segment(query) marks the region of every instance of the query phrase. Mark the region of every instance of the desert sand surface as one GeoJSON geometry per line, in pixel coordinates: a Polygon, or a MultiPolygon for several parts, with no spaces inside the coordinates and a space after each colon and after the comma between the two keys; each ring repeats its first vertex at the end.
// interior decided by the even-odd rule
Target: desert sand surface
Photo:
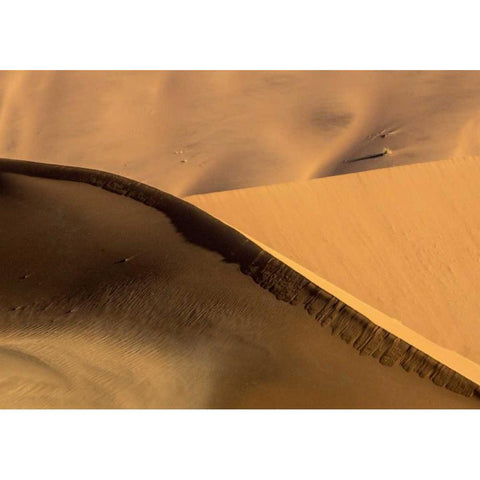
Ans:
{"type": "Polygon", "coordinates": [[[1,407],[136,407],[357,407],[478,408],[478,396],[467,397],[436,385],[470,387],[462,379],[441,366],[430,365],[424,355],[419,366],[434,371],[433,382],[406,371],[397,362],[416,363],[406,352],[411,348],[388,335],[372,336],[367,319],[362,319],[346,307],[232,229],[185,202],[129,180],[98,172],[1,160],[0,165],[0,253],[2,260],[0,301],[2,377],[0,388],[1,407]],[[345,342],[362,340],[364,356],[345,342]],[[339,331],[333,336],[324,323],[339,331]]]}
{"type": "Polygon", "coordinates": [[[379,310],[440,346],[458,353],[480,365],[480,324],[478,317],[480,302],[477,292],[480,275],[480,165],[478,156],[391,168],[327,178],[189,197],[189,201],[262,243],[270,247],[369,305],[379,310]]]}
{"type": "MultiPolygon", "coordinates": [[[[480,385],[480,365],[450,349],[442,347],[396,319],[387,315],[335,285],[275,250],[252,238],[258,246],[278,260],[298,273],[325,292],[339,300],[340,305],[346,305],[359,314],[362,320],[367,319],[372,323],[373,328],[378,328],[392,336],[402,340],[404,349],[407,345],[419,351],[421,356],[427,352],[430,359],[429,363],[433,362],[441,364],[469,379],[468,386],[465,390],[457,389],[467,395],[475,385],[480,385]]],[[[402,348],[395,353],[396,361],[400,360],[400,364],[408,371],[415,371],[424,378],[432,378],[433,370],[425,371],[424,366],[420,368],[411,366],[397,356],[401,355],[402,348]]],[[[339,335],[344,340],[351,344],[351,334],[347,330],[339,335]]],[[[391,365],[393,359],[376,356],[383,365],[391,365]]],[[[330,325],[333,334],[338,334],[338,325],[330,325]]],[[[357,342],[353,342],[354,348],[358,347],[357,342]]]]}
{"type": "Polygon", "coordinates": [[[0,72],[0,156],[99,169],[123,175],[180,196],[302,180],[405,164],[438,160],[456,155],[480,155],[480,75],[476,72],[395,71],[391,72],[304,72],[300,71],[154,72],[74,72],[13,72],[0,72]]]}
{"type": "Polygon", "coordinates": [[[46,407],[478,407],[480,357],[475,286],[479,276],[478,185],[480,150],[480,75],[476,72],[351,71],[335,72],[273,71],[214,72],[0,71],[0,250],[2,255],[0,307],[4,312],[1,406],[46,407]]]}

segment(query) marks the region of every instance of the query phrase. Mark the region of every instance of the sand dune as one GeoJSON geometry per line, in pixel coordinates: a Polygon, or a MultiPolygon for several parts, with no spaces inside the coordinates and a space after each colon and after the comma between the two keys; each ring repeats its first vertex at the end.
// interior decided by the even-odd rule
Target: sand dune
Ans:
{"type": "Polygon", "coordinates": [[[471,72],[0,72],[0,157],[37,160],[51,165],[0,159],[0,218],[1,290],[0,407],[477,407],[480,378],[480,332],[475,288],[480,274],[478,186],[480,150],[480,74],[471,72]]]}
{"type": "Polygon", "coordinates": [[[478,113],[480,106],[480,75],[475,72],[284,72],[0,72],[0,156],[27,159],[101,169],[124,175],[177,195],[184,195],[309,179],[338,174],[446,158],[454,154],[469,155],[480,154],[478,142],[478,113]],[[382,155],[386,148],[392,154],[382,155]]]}
{"type": "Polygon", "coordinates": [[[480,303],[476,290],[480,277],[480,199],[478,188],[480,181],[479,158],[472,157],[414,165],[309,181],[190,197],[190,201],[250,236],[281,253],[361,300],[395,319],[439,345],[455,351],[480,365],[480,323],[477,319],[480,303]]]}
{"type": "Polygon", "coordinates": [[[471,395],[476,386],[380,329],[372,330],[371,323],[228,227],[189,204],[147,186],[100,172],[2,160],[0,164],[0,214],[1,222],[0,253],[3,260],[0,306],[2,310],[0,404],[4,407],[453,407],[478,407],[478,397],[469,397],[438,387],[434,383],[471,395]],[[405,368],[424,369],[435,383],[400,369],[399,359],[405,368]],[[327,324],[343,341],[320,325],[327,324]],[[356,349],[344,342],[353,340],[356,349]]]}

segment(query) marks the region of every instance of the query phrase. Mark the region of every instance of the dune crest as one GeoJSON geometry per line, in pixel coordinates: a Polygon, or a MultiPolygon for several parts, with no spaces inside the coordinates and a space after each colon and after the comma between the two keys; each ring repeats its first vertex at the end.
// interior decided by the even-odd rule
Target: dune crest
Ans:
{"type": "Polygon", "coordinates": [[[480,277],[480,196],[478,192],[480,165],[478,157],[466,157],[301,182],[189,197],[190,201],[253,238],[272,248],[369,305],[393,318],[437,344],[480,364],[480,328],[476,319],[480,304],[475,288],[480,277]]]}
{"type": "MultiPolygon", "coordinates": [[[[307,326],[308,322],[304,323],[298,312],[305,309],[310,315],[313,315],[321,325],[328,325],[333,333],[341,336],[348,343],[354,343],[355,348],[368,357],[362,360],[358,358],[358,365],[350,363],[351,353],[340,349],[328,354],[331,356],[330,361],[334,363],[328,363],[333,370],[330,375],[335,373],[334,364],[346,361],[351,372],[357,372],[363,378],[360,389],[374,389],[370,393],[374,396],[368,401],[367,390],[360,390],[352,398],[336,399],[337,402],[358,402],[366,406],[375,404],[384,406],[393,405],[396,402],[403,402],[408,405],[427,405],[423,403],[425,397],[418,393],[418,389],[427,389],[430,392],[432,390],[425,385],[431,385],[434,391],[439,392],[432,395],[429,405],[442,405],[435,400],[439,396],[442,389],[438,389],[432,383],[418,379],[419,383],[413,380],[414,377],[401,374],[399,369],[385,369],[380,367],[380,370],[374,368],[374,364],[367,362],[369,356],[379,359],[382,364],[392,366],[399,362],[405,370],[413,370],[421,376],[429,377],[436,384],[468,397],[479,393],[478,386],[463,376],[434,360],[428,354],[421,352],[401,339],[396,337],[387,331],[375,325],[365,317],[314,284],[306,278],[265,251],[238,232],[227,226],[191,204],[142,184],[112,174],[85,169],[48,165],[22,161],[0,160],[0,170],[3,172],[2,188],[7,199],[12,198],[8,201],[13,202],[19,195],[26,199],[25,186],[23,179],[16,190],[11,184],[20,181],[9,177],[9,175],[25,175],[33,177],[30,189],[35,192],[38,188],[39,196],[41,192],[47,192],[41,182],[56,181],[58,183],[50,184],[53,192],[60,192],[72,188],[70,185],[77,183],[89,184],[77,192],[86,198],[93,195],[92,199],[98,197],[103,203],[107,198],[97,196],[99,195],[88,189],[92,186],[101,187],[101,189],[116,193],[121,196],[116,198],[125,199],[121,205],[118,204],[118,208],[133,208],[147,218],[159,211],[166,215],[175,228],[189,242],[184,244],[173,235],[168,244],[182,246],[184,252],[176,262],[181,261],[182,256],[192,255],[192,262],[199,262],[201,258],[210,263],[202,263],[202,268],[210,268],[208,265],[216,258],[219,253],[227,263],[215,265],[211,275],[214,276],[224,272],[225,275],[234,275],[236,279],[237,290],[234,291],[241,292],[241,289],[259,288],[237,277],[233,266],[238,265],[241,270],[263,287],[263,291],[267,296],[255,294],[257,300],[265,303],[265,308],[278,310],[277,316],[274,316],[275,322],[270,322],[269,332],[264,324],[261,328],[248,327],[247,330],[241,330],[247,326],[241,315],[239,321],[241,322],[233,327],[231,324],[225,323],[222,330],[211,324],[211,315],[199,314],[199,317],[195,314],[196,306],[189,315],[192,325],[198,325],[202,330],[195,330],[195,335],[203,335],[204,328],[218,335],[226,329],[228,330],[234,328],[238,332],[226,342],[227,346],[233,341],[239,353],[245,351],[245,346],[251,345],[246,349],[247,358],[256,358],[257,355],[260,362],[266,365],[272,365],[272,358],[277,358],[276,362],[287,360],[280,360],[281,355],[294,355],[290,351],[292,348],[299,348],[294,357],[290,358],[290,366],[285,369],[278,370],[269,381],[273,383],[270,388],[274,390],[279,388],[284,399],[290,398],[290,401],[299,402],[294,399],[291,386],[287,388],[289,393],[285,389],[289,382],[298,382],[303,377],[292,371],[293,377],[288,377],[293,365],[299,362],[299,355],[303,360],[299,363],[303,369],[312,369],[318,373],[323,372],[322,375],[326,374],[323,366],[321,370],[316,370],[318,361],[314,353],[313,357],[304,357],[309,350],[317,348],[311,342],[315,338],[315,342],[323,342],[325,346],[335,339],[329,340],[322,332],[323,329],[309,330],[307,337],[303,337],[302,343],[285,344],[281,348],[277,344],[290,336],[304,335],[305,328],[310,329],[314,327],[307,326]],[[282,335],[275,337],[275,348],[272,343],[268,350],[270,352],[267,357],[270,360],[266,363],[261,354],[269,335],[274,335],[283,321],[282,318],[297,325],[286,338],[282,335]],[[260,332],[263,339],[255,348],[260,350],[253,350],[259,353],[252,357],[252,351],[249,350],[259,341],[257,340],[253,344],[251,336],[254,332],[260,332]],[[402,382],[413,382],[417,386],[411,390],[402,393],[403,398],[395,400],[404,387],[399,387],[402,382]],[[385,381],[388,379],[388,386],[382,386],[382,382],[374,379],[379,375],[383,376],[385,381]],[[277,299],[284,300],[278,303],[266,290],[274,294],[277,299]],[[283,381],[273,380],[279,376],[287,376],[283,381]],[[204,318],[207,323],[201,328],[202,322],[199,323],[199,319],[204,318]],[[382,404],[380,397],[390,399],[382,404]],[[195,244],[197,246],[194,252],[190,245],[195,244]],[[297,305],[296,309],[291,310],[292,307],[287,304],[297,305]],[[237,344],[238,338],[243,338],[244,340],[237,344]],[[153,209],[145,209],[145,206],[153,207],[153,209]],[[130,198],[136,200],[132,205],[130,198]],[[313,336],[307,341],[308,336],[313,336]],[[251,337],[247,342],[245,339],[251,337]],[[62,183],[61,180],[68,180],[62,183]],[[41,180],[42,178],[50,180],[41,180]]],[[[102,290],[97,291],[97,282],[85,284],[85,293],[77,292],[79,306],[76,307],[68,304],[70,296],[64,300],[62,321],[58,322],[57,328],[66,333],[71,332],[72,327],[74,330],[77,323],[68,321],[72,315],[80,317],[90,311],[89,315],[95,314],[97,319],[93,325],[98,329],[101,316],[98,315],[101,311],[91,310],[93,305],[101,305],[106,301],[103,315],[108,319],[107,311],[118,311],[118,318],[125,319],[121,322],[127,321],[128,316],[122,313],[122,309],[128,306],[130,312],[134,312],[135,304],[138,303],[138,307],[145,311],[157,312],[161,319],[166,312],[162,294],[155,302],[154,310],[144,303],[148,297],[154,300],[155,297],[149,297],[151,281],[147,279],[156,278],[155,270],[151,268],[165,270],[165,262],[169,257],[159,256],[152,257],[154,254],[146,244],[141,248],[147,248],[144,254],[138,254],[138,261],[134,260],[136,252],[125,252],[120,256],[120,250],[114,259],[111,251],[109,254],[112,258],[109,269],[116,268],[111,265],[125,265],[130,270],[111,270],[116,274],[108,277],[111,283],[117,276],[119,281],[126,274],[121,272],[131,272],[129,275],[142,273],[143,280],[140,284],[147,282],[143,288],[142,300],[139,304],[135,299],[134,290],[126,298],[125,295],[132,287],[129,286],[138,284],[138,280],[133,284],[134,278],[126,277],[116,286],[113,284],[108,289],[111,293],[106,294],[102,290]],[[114,298],[122,299],[118,304],[112,302],[114,298]],[[130,307],[130,302],[134,302],[130,307]]],[[[17,332],[15,335],[31,334],[36,331],[42,332],[41,322],[43,317],[48,318],[50,305],[59,305],[59,300],[36,300],[28,306],[23,304],[18,312],[14,309],[12,321],[7,324],[11,332],[17,332]],[[18,320],[29,320],[23,329],[19,325],[18,320]],[[29,321],[34,323],[28,328],[29,321]]],[[[87,273],[92,279],[101,273],[96,271],[95,264],[90,262],[89,258],[93,253],[87,254],[87,251],[83,253],[73,249],[72,251],[58,252],[55,248],[55,238],[52,244],[49,239],[43,239],[42,242],[46,242],[44,249],[51,248],[55,255],[74,255],[76,262],[89,262],[84,268],[75,267],[69,262],[72,278],[67,281],[63,280],[62,283],[53,283],[51,288],[68,291],[71,287],[77,289],[85,280],[81,281],[79,276],[85,276],[87,273]]],[[[132,330],[137,333],[135,335],[143,335],[160,336],[163,345],[170,338],[170,334],[165,337],[167,331],[164,328],[154,327],[154,324],[141,322],[138,325],[128,323],[127,331],[123,326],[118,333],[123,331],[130,336],[132,330]],[[142,327],[148,329],[143,332],[142,327]]],[[[264,394],[264,381],[260,382],[259,387],[249,387],[248,393],[240,395],[248,405],[259,405],[260,399],[264,394]]],[[[54,270],[32,290],[27,292],[29,296],[35,297],[35,291],[43,292],[40,298],[44,298],[50,290],[46,289],[45,283],[53,282],[57,276],[61,279],[65,272],[54,270]]],[[[31,273],[25,273],[19,277],[18,266],[14,261],[11,272],[17,272],[17,282],[12,288],[11,294],[7,293],[7,296],[12,295],[11,299],[25,295],[18,282],[25,282],[29,278],[22,278],[31,273]]],[[[318,398],[316,405],[326,402],[326,398],[330,395],[337,395],[334,386],[331,393],[324,390],[311,390],[312,399],[318,398]]],[[[83,203],[79,200],[72,202],[73,214],[80,217],[86,209],[82,208],[83,203]]],[[[57,219],[56,210],[39,206],[39,213],[46,212],[41,215],[49,215],[49,218],[57,219]]],[[[179,334],[185,321],[183,319],[177,327],[174,322],[169,328],[173,328],[172,333],[178,330],[179,334]]],[[[139,214],[132,211],[129,217],[125,215],[125,218],[131,218],[131,222],[139,221],[139,214]]],[[[197,275],[189,273],[189,281],[197,284],[201,278],[197,275]]],[[[170,283],[161,283],[152,290],[162,292],[170,283]]],[[[211,296],[226,282],[224,280],[210,291],[211,296]]],[[[222,323],[228,321],[225,317],[225,306],[220,309],[222,323]]],[[[233,378],[248,379],[248,371],[239,376],[238,372],[233,378]]],[[[26,228],[26,232],[32,231],[34,224],[22,227],[19,223],[16,228],[26,228]]],[[[120,221],[124,216],[117,212],[111,221],[120,221]]],[[[70,235],[70,232],[64,228],[57,233],[60,236],[70,235]]],[[[11,217],[12,224],[17,225],[19,212],[11,217]]],[[[232,405],[232,393],[229,393],[228,399],[222,405],[232,405]]],[[[182,268],[187,268],[183,276],[187,275],[189,266],[186,264],[182,268]]],[[[234,313],[238,307],[233,305],[229,307],[234,313]]],[[[162,215],[156,217],[155,223],[163,219],[162,215]]],[[[161,274],[171,277],[174,271],[161,274]]],[[[71,215],[67,209],[62,218],[71,215]]],[[[126,235],[125,242],[130,240],[130,245],[132,237],[126,235]]],[[[251,321],[260,321],[261,319],[252,317],[251,321]]],[[[219,297],[214,301],[214,305],[221,300],[219,297]]],[[[157,232],[159,234],[165,230],[166,226],[157,232]]],[[[101,258],[99,252],[95,253],[95,257],[101,258]]],[[[95,216],[101,216],[101,211],[95,213],[95,216]]],[[[114,331],[109,326],[110,336],[114,331]]],[[[188,370],[193,368],[192,365],[185,367],[188,370]]],[[[87,323],[85,328],[92,328],[88,326],[93,324],[87,323]]],[[[242,368],[248,368],[248,361],[242,368]]],[[[98,223],[89,228],[97,228],[98,223]]],[[[195,296],[194,289],[189,294],[195,296]]],[[[150,318],[151,314],[146,315],[146,320],[150,318]]],[[[28,216],[29,210],[22,214],[28,216]]],[[[107,221],[104,228],[109,229],[107,221]]],[[[140,236],[136,242],[143,241],[140,236]]],[[[87,250],[94,248],[86,245],[87,250]]],[[[117,241],[124,241],[120,236],[117,241]]],[[[175,304],[170,307],[176,309],[175,304]]],[[[262,289],[254,290],[260,292],[262,289]]]]}

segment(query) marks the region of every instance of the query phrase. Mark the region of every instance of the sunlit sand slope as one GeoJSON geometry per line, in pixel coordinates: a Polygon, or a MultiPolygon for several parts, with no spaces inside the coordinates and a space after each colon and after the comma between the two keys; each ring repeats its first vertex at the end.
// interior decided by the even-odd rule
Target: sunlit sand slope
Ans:
{"type": "Polygon", "coordinates": [[[446,158],[454,154],[471,155],[479,153],[480,72],[105,72],[74,72],[0,72],[0,156],[22,158],[101,169],[124,175],[178,195],[184,195],[314,178],[343,173],[446,158]],[[392,154],[382,155],[386,148],[392,154]]]}
{"type": "Polygon", "coordinates": [[[0,404],[4,407],[473,407],[479,407],[477,386],[373,324],[230,228],[187,203],[144,185],[101,172],[0,160],[0,248],[1,268],[0,404]],[[433,382],[403,370],[427,374],[433,382]]]}
{"type": "Polygon", "coordinates": [[[330,178],[192,197],[188,200],[245,233],[281,253],[361,300],[392,317],[441,346],[454,350],[480,364],[480,297],[477,290],[480,277],[480,159],[473,157],[392,168],[330,178]]]}

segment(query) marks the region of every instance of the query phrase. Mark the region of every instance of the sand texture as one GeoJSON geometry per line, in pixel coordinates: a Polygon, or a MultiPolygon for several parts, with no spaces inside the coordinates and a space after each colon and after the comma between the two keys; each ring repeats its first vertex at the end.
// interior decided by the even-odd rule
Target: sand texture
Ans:
{"type": "Polygon", "coordinates": [[[365,407],[472,408],[479,407],[478,386],[365,318],[233,229],[190,204],[158,190],[118,176],[91,170],[0,160],[1,256],[4,260],[0,306],[2,310],[1,349],[3,373],[0,401],[2,407],[365,407]]]}
{"type": "Polygon", "coordinates": [[[189,201],[317,274],[360,300],[393,318],[439,345],[456,352],[480,365],[480,323],[477,317],[480,305],[477,289],[480,277],[480,165],[477,156],[392,168],[315,180],[190,197],[189,201]]]}
{"type": "Polygon", "coordinates": [[[101,169],[126,176],[180,196],[261,185],[312,179],[326,176],[418,162],[434,161],[454,155],[480,155],[480,77],[477,72],[161,72],[74,72],[0,72],[0,156],[101,169]],[[390,153],[382,156],[386,148],[390,153]]]}
{"type": "Polygon", "coordinates": [[[476,290],[480,277],[480,74],[466,71],[276,71],[0,71],[0,407],[171,408],[203,407],[478,408],[480,401],[480,304],[476,290]]]}

